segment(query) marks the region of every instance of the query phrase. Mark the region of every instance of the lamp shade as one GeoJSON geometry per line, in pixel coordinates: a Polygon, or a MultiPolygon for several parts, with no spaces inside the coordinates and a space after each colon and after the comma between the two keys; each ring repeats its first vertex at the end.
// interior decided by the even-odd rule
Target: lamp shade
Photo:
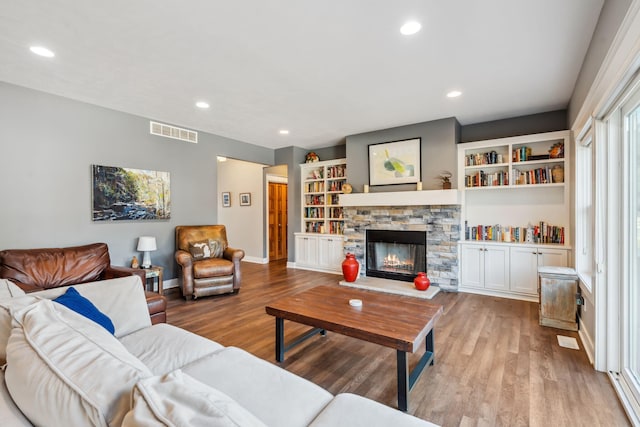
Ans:
{"type": "Polygon", "coordinates": [[[140,251],[153,251],[157,250],[156,240],[155,237],[149,236],[141,236],[138,241],[137,250],[140,251]]]}

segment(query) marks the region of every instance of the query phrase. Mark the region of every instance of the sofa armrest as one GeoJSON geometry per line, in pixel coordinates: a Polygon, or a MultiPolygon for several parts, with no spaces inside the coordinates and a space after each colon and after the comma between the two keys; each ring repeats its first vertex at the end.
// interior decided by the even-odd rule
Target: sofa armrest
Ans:
{"type": "MultiPolygon", "coordinates": [[[[166,298],[154,292],[145,291],[145,295],[150,317],[152,324],[161,323],[166,323],[166,298]]],[[[131,276],[136,276],[140,277],[143,288],[145,287],[146,277],[145,272],[139,269],[119,266],[111,266],[104,270],[104,279],[108,279],[131,276]]]]}
{"type": "Polygon", "coordinates": [[[166,305],[167,307],[166,297],[162,296],[155,292],[145,291],[145,295],[151,321],[151,324],[166,323],[166,305]]]}
{"type": "Polygon", "coordinates": [[[232,261],[234,265],[233,288],[236,292],[239,290],[241,282],[241,276],[240,261],[244,258],[245,254],[244,250],[228,247],[224,251],[223,258],[232,261]]]}

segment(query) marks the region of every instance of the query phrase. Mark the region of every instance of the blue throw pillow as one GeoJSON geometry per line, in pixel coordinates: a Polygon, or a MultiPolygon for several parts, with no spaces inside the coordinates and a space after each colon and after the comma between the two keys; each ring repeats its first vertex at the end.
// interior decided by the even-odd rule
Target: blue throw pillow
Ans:
{"type": "Polygon", "coordinates": [[[115,328],[110,318],[100,311],[98,309],[91,301],[79,294],[75,288],[69,287],[65,293],[53,300],[53,301],[61,304],[81,315],[95,322],[103,327],[112,334],[114,334],[115,328]]]}

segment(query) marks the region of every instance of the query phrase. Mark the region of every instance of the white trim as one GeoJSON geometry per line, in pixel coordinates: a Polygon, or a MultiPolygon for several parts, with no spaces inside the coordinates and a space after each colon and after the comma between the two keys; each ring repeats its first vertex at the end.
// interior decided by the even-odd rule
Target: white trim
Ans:
{"type": "Polygon", "coordinates": [[[179,279],[177,278],[173,278],[175,279],[163,280],[163,290],[174,288],[178,288],[180,286],[179,283],[179,279]]]}
{"type": "Polygon", "coordinates": [[[267,183],[271,182],[278,183],[283,183],[288,184],[288,177],[284,176],[269,174],[267,174],[266,177],[267,183]]]}
{"type": "Polygon", "coordinates": [[[458,292],[470,293],[479,295],[500,297],[503,298],[530,302],[539,303],[539,296],[521,294],[507,291],[496,291],[484,288],[485,289],[467,287],[463,286],[458,286],[458,292]]]}
{"type": "Polygon", "coordinates": [[[269,262],[268,258],[262,258],[250,256],[246,256],[241,260],[251,263],[262,264],[266,264],[269,262]]]}
{"type": "Polygon", "coordinates": [[[583,128],[590,116],[602,117],[607,113],[634,73],[640,66],[640,1],[634,0],[630,6],[607,53],[590,89],[571,127],[574,130],[583,128]]]}
{"type": "Polygon", "coordinates": [[[635,426],[640,426],[640,418],[636,415],[640,413],[640,403],[634,400],[629,399],[629,396],[633,396],[632,392],[628,387],[626,383],[617,372],[613,372],[609,371],[608,374],[611,382],[617,395],[620,400],[624,410],[632,424],[635,426]]]}
{"type": "MultiPolygon", "coordinates": [[[[265,178],[265,186],[264,193],[266,196],[264,206],[264,227],[265,233],[264,244],[266,256],[261,264],[267,264],[270,260],[269,255],[270,251],[269,242],[269,196],[270,198],[269,189],[269,183],[279,183],[288,184],[288,177],[286,176],[276,175],[267,173],[265,178]]],[[[287,218],[289,218],[289,206],[287,203],[287,218]]],[[[288,241],[287,244],[287,252],[289,248],[288,241]]]]}
{"type": "Polygon", "coordinates": [[[580,319],[580,327],[578,331],[578,334],[581,341],[586,354],[587,354],[589,361],[593,366],[594,361],[595,353],[594,355],[595,348],[594,343],[590,335],[584,331],[584,329],[582,326],[582,322],[580,319]]]}
{"type": "Polygon", "coordinates": [[[325,269],[321,268],[298,265],[294,262],[288,262],[287,264],[287,268],[299,269],[303,270],[314,271],[318,272],[329,273],[338,275],[342,275],[344,273],[329,269],[325,269]]]}

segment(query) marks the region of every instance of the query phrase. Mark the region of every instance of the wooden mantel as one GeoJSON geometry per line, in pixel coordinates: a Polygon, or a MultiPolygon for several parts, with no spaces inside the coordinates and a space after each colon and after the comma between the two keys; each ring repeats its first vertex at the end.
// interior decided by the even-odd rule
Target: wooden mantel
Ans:
{"type": "Polygon", "coordinates": [[[440,205],[462,205],[464,196],[462,191],[454,189],[452,190],[436,190],[414,191],[386,192],[355,193],[345,194],[339,194],[339,206],[417,206],[440,205]]]}

